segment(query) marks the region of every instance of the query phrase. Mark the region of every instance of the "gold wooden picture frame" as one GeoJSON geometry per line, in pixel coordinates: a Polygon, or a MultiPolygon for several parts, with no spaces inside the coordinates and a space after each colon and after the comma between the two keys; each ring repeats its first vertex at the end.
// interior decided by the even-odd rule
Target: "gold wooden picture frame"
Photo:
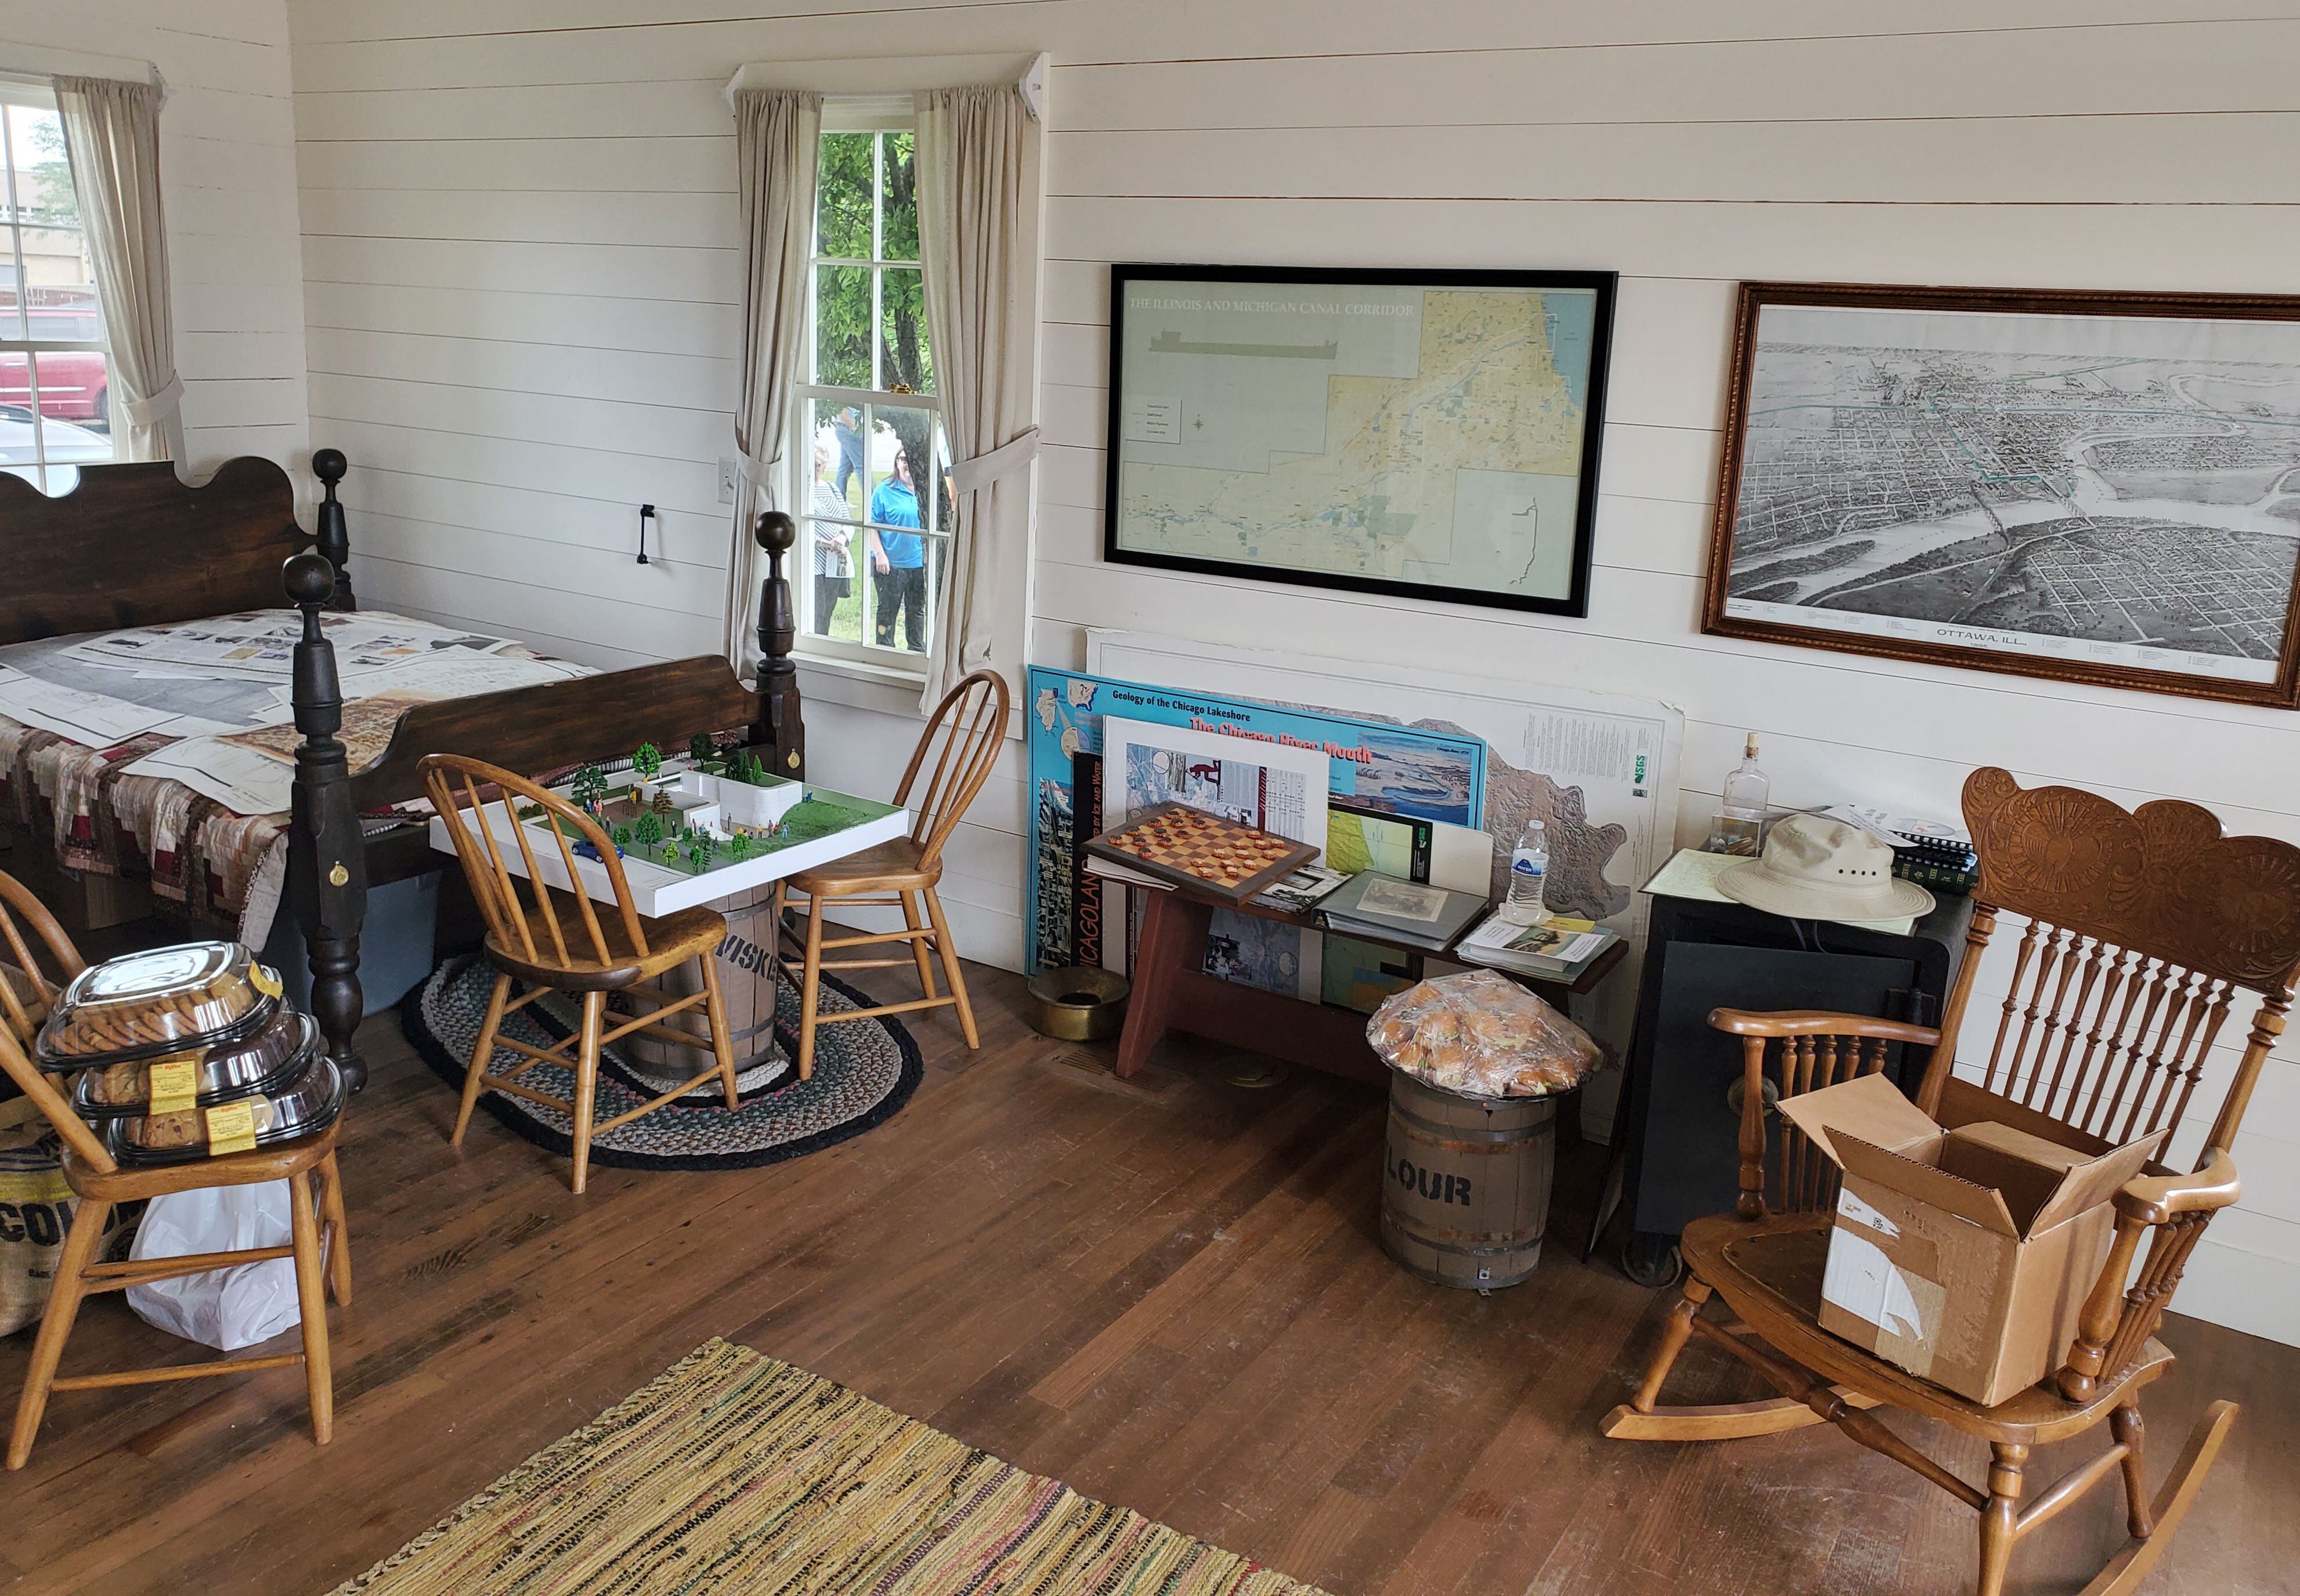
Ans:
{"type": "Polygon", "coordinates": [[[2300,297],[1751,282],[1742,283],[1703,622],[1705,634],[2281,708],[2300,699],[2300,297]]]}

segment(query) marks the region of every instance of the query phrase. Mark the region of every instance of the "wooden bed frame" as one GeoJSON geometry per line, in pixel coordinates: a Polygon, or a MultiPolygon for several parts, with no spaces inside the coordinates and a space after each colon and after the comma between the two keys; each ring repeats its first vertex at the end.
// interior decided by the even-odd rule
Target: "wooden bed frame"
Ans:
{"type": "Polygon", "coordinates": [[[433,752],[466,752],[526,773],[622,756],[642,741],[677,747],[696,733],[746,727],[753,745],[772,748],[778,771],[804,777],[804,727],[792,649],[796,617],[783,562],[796,529],[779,511],[762,516],[755,534],[770,561],[761,594],[759,684],[746,686],[721,657],[705,656],[419,706],[403,715],[383,755],[355,773],[338,738],[343,702],[332,647],[321,628],[323,611],[353,609],[347,523],[336,493],[348,466],[331,448],[312,457],[324,491],[312,534],[298,527],[288,474],[267,458],[237,457],[196,486],[180,483],[171,462],[84,466],[73,492],[51,499],[19,478],[0,473],[0,644],[279,607],[282,591],[304,618],[290,678],[297,747],[284,909],[294,915],[309,949],[313,1010],[332,1056],[356,1087],[367,1073],[352,1043],[363,1006],[356,972],[368,885],[438,868],[419,830],[363,842],[360,815],[421,795],[416,764],[433,752]]]}

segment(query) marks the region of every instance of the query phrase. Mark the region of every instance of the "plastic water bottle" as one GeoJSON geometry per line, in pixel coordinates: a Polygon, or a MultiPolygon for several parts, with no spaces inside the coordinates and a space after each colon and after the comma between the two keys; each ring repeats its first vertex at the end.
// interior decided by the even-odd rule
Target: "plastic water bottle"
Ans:
{"type": "Polygon", "coordinates": [[[1545,899],[1546,873],[1549,860],[1544,821],[1531,819],[1512,854],[1509,875],[1509,891],[1499,910],[1503,919],[1513,924],[1534,925],[1546,919],[1545,899]]]}

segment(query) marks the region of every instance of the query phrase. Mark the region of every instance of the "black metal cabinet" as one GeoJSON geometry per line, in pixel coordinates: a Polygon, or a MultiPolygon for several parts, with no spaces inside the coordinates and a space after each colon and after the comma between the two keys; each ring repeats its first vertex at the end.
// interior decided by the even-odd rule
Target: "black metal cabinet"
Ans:
{"type": "MultiPolygon", "coordinates": [[[[1629,1207],[1633,1234],[1623,1260],[1631,1276],[1655,1284],[1675,1277],[1677,1236],[1691,1219],[1731,1209],[1738,1195],[1739,1085],[1743,1074],[1742,1044],[1705,1023],[1713,1008],[1829,1010],[1934,1025],[1963,951],[1971,900],[1946,897],[1907,934],[1888,934],[1827,921],[1791,920],[1736,903],[1654,897],[1613,1169],[1597,1219],[1600,1230],[1614,1210],[1616,1190],[1629,1207]]],[[[1913,1089],[1926,1060],[1895,1044],[1886,1068],[1904,1088],[1913,1089]]]]}

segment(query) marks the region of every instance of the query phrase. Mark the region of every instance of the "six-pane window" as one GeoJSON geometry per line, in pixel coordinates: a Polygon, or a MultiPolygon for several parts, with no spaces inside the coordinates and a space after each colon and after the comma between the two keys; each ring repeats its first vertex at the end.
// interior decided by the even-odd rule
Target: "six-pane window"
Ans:
{"type": "Polygon", "coordinates": [[[52,93],[31,86],[0,82],[0,470],[24,478],[51,495],[70,491],[80,464],[112,459],[107,355],[103,324],[58,115],[52,93]]]}
{"type": "Polygon", "coordinates": [[[801,543],[794,575],[806,649],[915,668],[929,645],[946,561],[949,519],[948,460],[936,402],[920,269],[912,133],[906,126],[884,126],[822,135],[810,306],[810,370],[793,403],[801,543]]]}

